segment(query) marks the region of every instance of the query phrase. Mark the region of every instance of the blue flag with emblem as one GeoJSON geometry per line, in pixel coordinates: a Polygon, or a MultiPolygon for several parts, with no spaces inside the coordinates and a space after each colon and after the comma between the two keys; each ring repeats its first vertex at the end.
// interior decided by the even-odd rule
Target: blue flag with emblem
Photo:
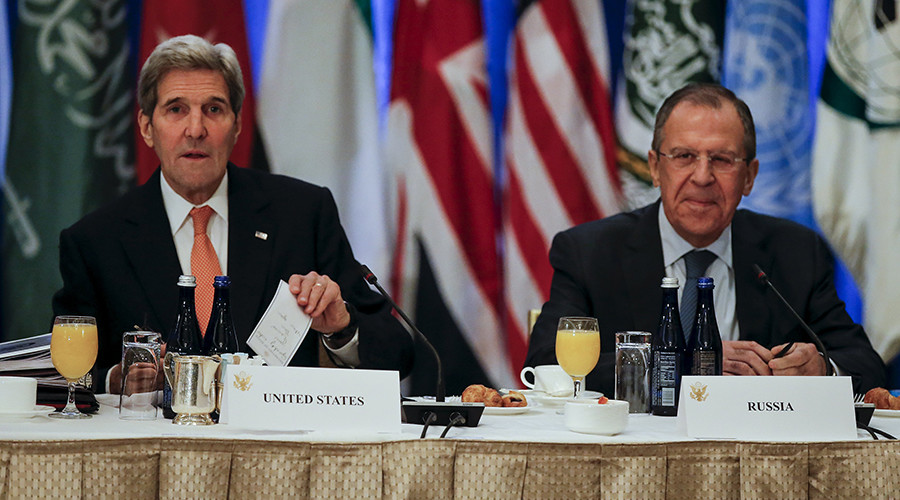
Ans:
{"type": "Polygon", "coordinates": [[[753,112],[757,138],[757,154],[760,166],[752,193],[742,201],[742,207],[790,219],[808,226],[813,226],[810,189],[810,165],[815,118],[814,102],[811,98],[809,62],[807,44],[806,0],[735,0],[728,3],[726,23],[722,83],[746,102],[753,112]]]}

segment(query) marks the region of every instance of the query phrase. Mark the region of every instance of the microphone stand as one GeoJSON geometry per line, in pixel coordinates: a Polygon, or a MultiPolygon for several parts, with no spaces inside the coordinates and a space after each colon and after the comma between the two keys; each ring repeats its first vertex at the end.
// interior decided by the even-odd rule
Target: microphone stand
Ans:
{"type": "Polygon", "coordinates": [[[437,367],[437,378],[435,394],[435,402],[403,401],[402,406],[404,422],[425,425],[421,438],[425,436],[425,432],[430,424],[446,425],[447,427],[441,437],[445,435],[448,428],[454,425],[465,425],[471,427],[476,427],[484,410],[484,403],[449,403],[445,401],[445,386],[443,376],[441,359],[436,349],[394,301],[384,288],[379,284],[376,275],[363,263],[361,270],[367,283],[375,287],[399,315],[405,324],[414,332],[415,336],[425,344],[435,360],[437,367]]]}
{"type": "MultiPolygon", "coordinates": [[[[833,369],[831,361],[826,349],[819,338],[802,318],[770,281],[766,273],[757,264],[753,264],[753,268],[757,273],[757,278],[759,282],[771,289],[799,323],[809,338],[815,344],[817,349],[822,355],[826,364],[826,375],[833,375],[833,369]]],[[[776,355],[775,358],[784,357],[795,342],[790,342],[785,348],[776,355]]]]}

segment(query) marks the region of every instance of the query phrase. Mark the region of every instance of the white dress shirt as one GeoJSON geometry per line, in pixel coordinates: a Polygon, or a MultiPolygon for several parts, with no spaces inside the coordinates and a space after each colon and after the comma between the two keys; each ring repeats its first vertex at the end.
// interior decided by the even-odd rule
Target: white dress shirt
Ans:
{"type": "MultiPolygon", "coordinates": [[[[194,237],[193,221],[190,215],[191,209],[197,207],[180,196],[168,183],[164,176],[160,175],[162,196],[183,274],[190,274],[190,261],[194,237]]],[[[228,177],[227,172],[213,196],[203,204],[211,207],[215,211],[208,222],[207,233],[217,254],[222,273],[227,275],[228,237],[228,177]]],[[[333,353],[338,366],[355,367],[360,365],[358,349],[358,329],[353,338],[345,345],[337,349],[331,348],[327,342],[323,344],[333,353]]]]}
{"type": "Polygon", "coordinates": [[[678,293],[680,302],[686,279],[686,265],[682,256],[692,250],[708,250],[718,257],[709,265],[705,275],[713,278],[715,287],[713,293],[716,316],[716,320],[722,340],[739,340],[740,333],[736,315],[736,296],[732,252],[732,233],[730,224],[713,243],[703,248],[695,248],[678,234],[667,219],[661,205],[658,216],[666,277],[677,277],[680,285],[678,293]]]}

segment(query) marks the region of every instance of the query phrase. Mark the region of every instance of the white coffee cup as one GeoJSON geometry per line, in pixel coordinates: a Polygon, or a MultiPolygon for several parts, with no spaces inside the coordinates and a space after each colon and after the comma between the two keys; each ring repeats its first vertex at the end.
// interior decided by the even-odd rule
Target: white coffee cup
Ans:
{"type": "Polygon", "coordinates": [[[542,365],[535,367],[525,367],[520,374],[520,378],[523,384],[533,390],[547,393],[552,396],[568,397],[573,395],[574,389],[573,379],[564,371],[560,365],[542,365]],[[533,374],[534,379],[533,383],[526,380],[526,374],[533,374]]]}
{"type": "Polygon", "coordinates": [[[4,411],[11,412],[34,410],[36,404],[37,380],[29,377],[0,376],[0,401],[3,401],[4,411]]]}

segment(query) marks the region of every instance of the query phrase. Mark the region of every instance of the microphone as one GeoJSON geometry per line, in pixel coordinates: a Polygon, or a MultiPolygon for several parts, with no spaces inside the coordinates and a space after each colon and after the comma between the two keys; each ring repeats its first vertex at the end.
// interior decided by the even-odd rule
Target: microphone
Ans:
{"type": "Polygon", "coordinates": [[[361,270],[366,282],[376,288],[379,292],[397,312],[403,321],[427,347],[436,362],[437,368],[437,378],[434,404],[430,402],[403,401],[402,406],[405,423],[426,424],[422,437],[427,429],[427,425],[434,423],[441,425],[454,425],[463,424],[470,427],[476,427],[484,410],[484,403],[446,403],[445,398],[445,386],[443,376],[441,359],[436,349],[395,302],[383,287],[379,284],[376,276],[365,264],[361,264],[361,270]]]}
{"type": "MultiPolygon", "coordinates": [[[[831,361],[824,346],[819,338],[802,318],[770,281],[766,273],[756,264],[752,265],[757,274],[757,280],[762,284],[772,290],[776,295],[780,301],[791,313],[798,322],[809,338],[815,344],[818,351],[823,355],[826,365],[826,375],[833,375],[833,369],[831,361]]],[[[774,358],[780,358],[787,354],[794,342],[792,341],[786,345],[784,349],[774,356],[774,358]]]]}

